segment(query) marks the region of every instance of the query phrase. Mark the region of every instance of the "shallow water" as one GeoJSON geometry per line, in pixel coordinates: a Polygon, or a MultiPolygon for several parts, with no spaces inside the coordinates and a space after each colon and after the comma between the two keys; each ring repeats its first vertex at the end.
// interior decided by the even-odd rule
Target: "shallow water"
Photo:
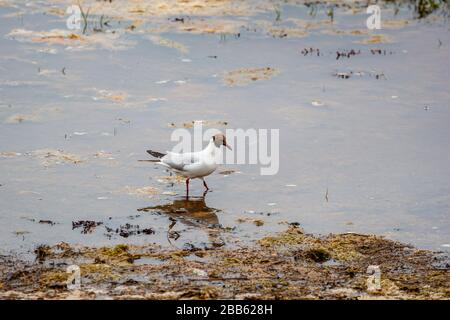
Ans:
{"type": "MultiPolygon", "coordinates": [[[[213,246],[217,240],[231,246],[286,228],[286,222],[298,222],[308,232],[325,234],[339,232],[375,233],[428,249],[447,250],[450,242],[450,104],[450,58],[449,25],[445,19],[412,20],[409,9],[403,9],[395,16],[393,8],[382,8],[383,19],[408,20],[407,26],[370,32],[366,35],[333,34],[324,31],[328,26],[311,29],[305,37],[274,37],[264,32],[241,28],[238,34],[168,32],[160,35],[187,46],[188,52],[156,44],[148,39],[149,33],[143,28],[121,35],[121,50],[117,50],[118,42],[112,42],[111,47],[94,46],[76,49],[63,45],[22,41],[8,35],[14,29],[37,30],[65,29],[65,18],[46,14],[48,5],[36,2],[32,9],[19,5],[0,6],[0,139],[0,243],[3,251],[27,252],[39,244],[53,244],[61,241],[89,245],[107,245],[119,243],[155,243],[178,246],[213,246]],[[225,166],[218,171],[231,169],[239,172],[229,175],[215,173],[206,179],[213,190],[202,199],[203,188],[198,180],[191,183],[193,199],[189,203],[184,200],[184,184],[157,181],[169,174],[162,168],[139,160],[148,158],[145,149],[168,150],[174,143],[169,141],[173,129],[169,124],[189,123],[194,120],[227,121],[227,128],[280,128],[280,170],[276,176],[261,176],[256,165],[225,166]],[[223,73],[232,69],[274,67],[281,73],[267,80],[256,81],[244,86],[228,86],[220,79],[223,73]],[[80,157],[81,163],[55,163],[35,152],[44,149],[60,150],[80,157]],[[104,226],[115,229],[128,223],[155,230],[154,234],[137,234],[125,238],[113,232],[109,234],[104,226]],[[72,221],[91,220],[104,223],[85,235],[80,228],[72,229],[72,221]],[[393,43],[362,44],[373,34],[385,34],[393,43]],[[151,195],[130,194],[129,190],[150,186],[158,189],[151,195]],[[358,55],[336,59],[336,50],[362,50],[358,55]],[[302,49],[319,48],[321,55],[302,55],[302,49]],[[354,72],[349,79],[339,79],[335,72],[354,72]],[[386,50],[386,54],[371,54],[370,49],[386,50]],[[264,221],[261,227],[251,222],[255,219],[264,221]],[[169,231],[175,231],[179,234],[170,238],[169,231]],[[23,15],[10,15],[23,10],[23,15]],[[53,224],[38,221],[51,220],[53,224]]],[[[273,11],[261,11],[251,17],[227,16],[228,21],[265,21],[278,27],[290,18],[320,21],[330,19],[321,11],[313,18],[305,6],[281,5],[281,20],[277,22],[273,11]]],[[[353,14],[337,7],[332,29],[365,31],[365,12],[353,14]]]]}

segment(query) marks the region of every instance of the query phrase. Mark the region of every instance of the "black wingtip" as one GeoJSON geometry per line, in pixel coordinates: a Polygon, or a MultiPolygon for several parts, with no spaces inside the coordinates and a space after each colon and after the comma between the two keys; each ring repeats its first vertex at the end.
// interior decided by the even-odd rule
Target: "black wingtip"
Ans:
{"type": "Polygon", "coordinates": [[[147,154],[148,153],[154,157],[157,158],[161,158],[165,156],[165,154],[151,150],[147,150],[147,154]]]}

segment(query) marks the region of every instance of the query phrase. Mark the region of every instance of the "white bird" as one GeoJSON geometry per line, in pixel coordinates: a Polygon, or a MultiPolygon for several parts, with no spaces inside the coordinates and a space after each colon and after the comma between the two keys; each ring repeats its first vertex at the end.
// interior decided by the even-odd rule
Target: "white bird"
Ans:
{"type": "Polygon", "coordinates": [[[151,161],[164,166],[176,173],[186,178],[186,196],[189,197],[189,183],[190,179],[201,179],[207,192],[209,189],[204,179],[204,178],[214,172],[218,166],[215,160],[216,158],[216,153],[222,145],[231,150],[231,147],[227,144],[225,134],[219,133],[212,137],[207,147],[201,151],[197,152],[177,153],[167,151],[166,154],[147,149],[147,152],[159,160],[151,160],[151,161]]]}

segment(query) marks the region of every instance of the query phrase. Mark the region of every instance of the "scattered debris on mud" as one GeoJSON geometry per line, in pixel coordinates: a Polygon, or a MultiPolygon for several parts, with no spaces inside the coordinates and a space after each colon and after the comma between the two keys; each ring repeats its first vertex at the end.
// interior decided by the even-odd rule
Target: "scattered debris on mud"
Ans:
{"type": "Polygon", "coordinates": [[[52,247],[43,245],[35,249],[36,261],[27,263],[10,256],[0,256],[0,298],[5,299],[94,299],[98,298],[131,299],[355,299],[450,299],[450,275],[448,267],[448,256],[443,258],[436,253],[416,249],[378,236],[354,234],[335,234],[319,237],[304,233],[298,226],[291,226],[284,232],[260,239],[255,245],[237,248],[218,247],[206,248],[167,249],[154,244],[142,246],[132,245],[120,245],[100,248],[71,246],[63,242],[52,247]],[[81,273],[81,290],[72,291],[67,289],[66,283],[70,273],[66,273],[66,267],[72,264],[79,265],[81,273]],[[367,283],[371,278],[369,266],[376,266],[381,272],[379,286],[374,288],[367,283]],[[447,259],[447,263],[436,263],[440,259],[447,259]]]}

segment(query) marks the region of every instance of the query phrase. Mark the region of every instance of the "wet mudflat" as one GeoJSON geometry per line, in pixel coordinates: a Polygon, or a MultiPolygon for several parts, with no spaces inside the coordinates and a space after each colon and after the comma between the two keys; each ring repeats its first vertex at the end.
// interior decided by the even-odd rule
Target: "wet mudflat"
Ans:
{"type": "MultiPolygon", "coordinates": [[[[286,291],[286,297],[339,297],[329,290],[345,287],[342,297],[363,296],[369,253],[361,249],[365,259],[343,263],[327,242],[336,237],[341,247],[347,238],[356,246],[370,238],[368,248],[384,243],[400,265],[418,254],[417,263],[409,267],[431,290],[402,290],[410,282],[412,287],[419,285],[392,264],[386,277],[397,289],[377,295],[394,296],[448,297],[448,288],[439,279],[447,274],[431,263],[433,252],[403,250],[403,245],[370,236],[338,235],[346,232],[373,234],[434,251],[447,251],[450,246],[449,85],[450,50],[447,4],[439,2],[439,7],[416,7],[414,1],[382,3],[382,30],[367,30],[365,3],[322,2],[222,1],[135,1],[125,2],[80,1],[84,17],[80,30],[71,30],[66,27],[68,1],[27,2],[7,0],[0,2],[0,230],[3,259],[1,289],[6,296],[26,294],[60,297],[70,294],[61,287],[69,260],[87,264],[82,274],[92,274],[93,289],[103,282],[108,297],[117,284],[105,275],[114,275],[124,283],[126,274],[137,276],[130,292],[143,296],[169,290],[177,292],[174,297],[212,297],[232,297],[249,291],[273,298],[286,291]],[[163,151],[171,148],[170,135],[175,128],[191,129],[198,122],[206,128],[280,128],[280,172],[274,176],[261,176],[259,165],[226,165],[206,180],[213,191],[204,196],[200,182],[192,182],[192,199],[184,199],[184,181],[145,161],[147,148],[163,151]],[[278,246],[261,251],[258,241],[285,231],[287,225],[299,226],[316,235],[306,237],[317,242],[338,264],[314,261],[316,254],[298,253],[291,247],[277,263],[278,246]],[[235,274],[224,280],[229,289],[219,289],[208,272],[224,277],[226,266],[215,263],[237,258],[235,274]],[[246,270],[247,255],[269,260],[267,274],[246,270]],[[189,284],[192,268],[207,271],[207,281],[189,284]],[[152,271],[161,291],[144,289],[152,271]],[[178,283],[163,279],[164,272],[175,272],[182,269],[178,283]],[[294,286],[286,288],[272,277],[287,272],[285,280],[294,286]],[[355,278],[345,276],[352,264],[358,265],[355,278]],[[48,273],[48,281],[32,283],[40,273],[48,273]],[[293,277],[294,270],[304,263],[306,271],[293,277]],[[22,266],[23,275],[14,273],[13,264],[22,266]],[[339,234],[322,240],[317,234],[339,234]],[[178,259],[158,259],[161,255],[182,257],[178,259]],[[303,286],[317,280],[317,289],[303,286]],[[125,264],[116,266],[116,253],[125,264]],[[236,293],[232,288],[239,283],[245,283],[236,293]],[[114,251],[113,259],[100,250],[114,251]],[[252,283],[265,290],[249,290],[252,283]]],[[[379,251],[373,264],[386,262],[379,251]]]]}
{"type": "Polygon", "coordinates": [[[130,245],[118,245],[114,247],[76,247],[63,243],[50,247],[39,247],[36,252],[37,260],[34,264],[20,263],[10,257],[2,257],[0,297],[6,299],[203,299],[450,299],[450,275],[448,271],[450,260],[444,256],[406,246],[400,243],[369,235],[346,234],[317,237],[304,233],[298,226],[290,226],[285,232],[260,239],[257,243],[249,247],[244,246],[234,250],[223,248],[200,248],[194,247],[178,250],[168,250],[155,245],[138,246],[130,245]],[[79,265],[82,286],[75,290],[68,290],[67,285],[69,274],[66,270],[68,265],[79,265]],[[367,283],[371,281],[367,267],[376,265],[380,270],[379,285],[374,287],[367,283]]]}

